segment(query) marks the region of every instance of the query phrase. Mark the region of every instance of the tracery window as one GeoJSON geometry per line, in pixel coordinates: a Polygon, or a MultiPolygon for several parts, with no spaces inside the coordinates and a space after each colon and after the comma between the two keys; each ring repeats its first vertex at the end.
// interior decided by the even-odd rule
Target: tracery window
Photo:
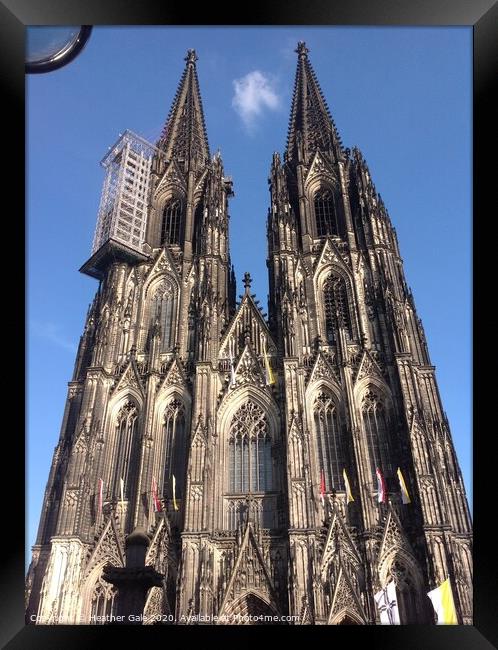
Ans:
{"type": "Polygon", "coordinates": [[[400,560],[395,560],[390,571],[392,579],[394,579],[396,587],[396,597],[399,615],[400,624],[411,624],[427,622],[427,613],[421,602],[419,591],[417,589],[416,582],[407,567],[400,560]]]}
{"type": "Polygon", "coordinates": [[[336,208],[332,191],[328,189],[318,190],[314,198],[314,203],[315,217],[317,237],[325,237],[329,235],[341,236],[336,208]]]}
{"type": "Polygon", "coordinates": [[[180,245],[181,243],[183,220],[183,207],[182,202],[178,199],[174,199],[166,204],[163,213],[161,227],[161,245],[170,244],[180,245]]]}
{"type": "Polygon", "coordinates": [[[327,342],[331,344],[337,341],[339,324],[343,327],[349,339],[353,339],[353,331],[346,282],[343,278],[337,275],[330,275],[325,281],[323,290],[324,294],[325,326],[325,333],[327,342]]]}
{"type": "Polygon", "coordinates": [[[341,433],[341,425],[336,406],[331,395],[325,392],[321,392],[316,399],[314,405],[314,416],[315,430],[318,447],[319,461],[320,470],[323,470],[326,490],[330,491],[331,489],[340,490],[344,489],[342,476],[342,472],[345,466],[344,458],[343,443],[341,433]]]}
{"type": "Polygon", "coordinates": [[[177,399],[173,399],[168,405],[165,410],[163,421],[164,459],[164,471],[163,494],[169,498],[173,498],[172,479],[174,474],[176,483],[176,490],[175,494],[176,498],[181,498],[183,492],[185,476],[186,456],[186,440],[185,411],[182,403],[177,399]]]}
{"type": "Polygon", "coordinates": [[[114,469],[112,477],[112,493],[116,499],[121,497],[120,480],[123,479],[124,491],[124,497],[129,498],[131,489],[130,482],[130,470],[137,441],[138,408],[132,401],[128,401],[119,411],[116,420],[116,439],[117,443],[115,456],[113,461],[114,465],[114,469]]]}
{"type": "Polygon", "coordinates": [[[385,476],[392,473],[392,464],[389,453],[387,419],[384,405],[377,395],[373,391],[369,390],[364,396],[362,404],[362,411],[363,423],[366,437],[372,475],[374,483],[376,485],[376,468],[379,467],[385,476]]]}
{"type": "Polygon", "coordinates": [[[99,578],[92,594],[90,620],[90,624],[102,625],[111,622],[111,615],[116,615],[117,603],[117,591],[115,587],[99,578]]]}
{"type": "Polygon", "coordinates": [[[175,340],[177,301],[177,294],[176,290],[170,281],[166,279],[155,289],[151,303],[151,327],[158,323],[161,329],[161,351],[166,352],[174,346],[175,340]]]}
{"type": "Polygon", "coordinates": [[[263,410],[252,401],[248,401],[242,405],[235,414],[231,423],[229,445],[229,489],[231,493],[265,492],[272,490],[272,461],[271,452],[272,442],[269,434],[267,420],[263,410]]]}

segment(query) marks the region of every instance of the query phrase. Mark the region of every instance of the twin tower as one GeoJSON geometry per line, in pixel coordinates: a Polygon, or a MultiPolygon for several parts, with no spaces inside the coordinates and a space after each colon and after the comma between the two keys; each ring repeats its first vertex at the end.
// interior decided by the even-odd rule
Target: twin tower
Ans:
{"type": "Polygon", "coordinates": [[[149,538],[146,561],[165,578],[149,590],[144,608],[147,620],[158,614],[174,620],[239,622],[268,617],[295,624],[376,624],[382,620],[374,596],[393,582],[401,623],[434,623],[434,612],[426,593],[449,578],[460,623],[472,623],[472,572],[471,523],[462,479],[413,296],[406,283],[395,230],[359,150],[343,148],[304,45],[300,42],[286,153],[273,155],[270,172],[270,205],[267,222],[269,286],[268,319],[262,314],[245,274],[243,297],[236,303],[236,284],[230,257],[228,200],[233,193],[219,154],[210,156],[193,49],[187,53],[186,65],[163,132],[155,146],[127,131],[103,159],[106,175],[92,255],[81,270],[100,281],[86,319],[44,499],[40,525],[27,580],[27,613],[39,623],[90,623],[104,620],[116,610],[116,589],[102,577],[104,565],[124,566],[126,536],[139,527],[149,538]],[[382,474],[385,495],[379,503],[378,474],[382,474]],[[409,499],[401,492],[400,469],[409,499]]]}

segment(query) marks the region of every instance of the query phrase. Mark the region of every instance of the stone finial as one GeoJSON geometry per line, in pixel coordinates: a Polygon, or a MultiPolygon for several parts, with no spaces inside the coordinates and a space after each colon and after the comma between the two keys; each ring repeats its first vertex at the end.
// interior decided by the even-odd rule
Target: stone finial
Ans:
{"type": "Polygon", "coordinates": [[[195,49],[189,49],[185,57],[185,61],[189,64],[195,65],[195,63],[198,59],[195,49]]]}
{"type": "Polygon", "coordinates": [[[252,280],[252,279],[249,272],[245,272],[243,277],[243,281],[246,294],[249,294],[251,286],[252,280]]]}
{"type": "Polygon", "coordinates": [[[297,47],[295,51],[299,56],[303,56],[306,57],[309,51],[304,41],[299,41],[297,47]]]}

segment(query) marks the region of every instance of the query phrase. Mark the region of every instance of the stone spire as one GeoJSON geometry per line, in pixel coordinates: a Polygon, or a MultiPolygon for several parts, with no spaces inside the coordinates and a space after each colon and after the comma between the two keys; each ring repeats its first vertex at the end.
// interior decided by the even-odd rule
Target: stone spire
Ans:
{"type": "Polygon", "coordinates": [[[157,146],[164,151],[168,160],[175,159],[179,164],[184,166],[184,171],[188,171],[192,167],[197,167],[209,161],[209,148],[202,104],[196,67],[197,56],[195,50],[189,49],[185,58],[186,66],[182,76],[169,114],[159,140],[157,146]]]}
{"type": "Polygon", "coordinates": [[[304,42],[299,42],[296,51],[298,55],[298,61],[288,133],[286,156],[288,160],[298,160],[302,156],[306,163],[316,151],[330,152],[333,158],[338,159],[342,151],[342,145],[338,134],[314,71],[308,57],[309,50],[304,42]]]}

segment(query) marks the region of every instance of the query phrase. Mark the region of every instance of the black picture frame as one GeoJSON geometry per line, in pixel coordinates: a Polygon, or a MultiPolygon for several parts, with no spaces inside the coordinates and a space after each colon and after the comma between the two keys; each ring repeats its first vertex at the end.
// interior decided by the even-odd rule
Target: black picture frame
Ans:
{"type": "MultiPolygon", "coordinates": [[[[418,0],[354,0],[325,3],[321,0],[264,2],[257,0],[237,7],[239,14],[234,16],[234,4],[210,3],[194,8],[190,3],[171,3],[152,0],[85,0],[0,0],[0,42],[2,46],[0,78],[3,84],[4,151],[22,153],[25,140],[24,126],[24,33],[26,25],[86,24],[91,25],[183,25],[196,24],[237,25],[319,24],[334,25],[461,25],[474,26],[474,211],[477,234],[481,231],[482,239],[476,241],[474,297],[476,303],[491,295],[484,289],[485,265],[493,256],[492,224],[483,232],[485,215],[496,205],[494,170],[496,166],[491,158],[496,106],[491,100],[491,91],[496,88],[498,53],[498,5],[492,0],[418,0]]],[[[345,639],[339,629],[299,627],[290,628],[296,643],[365,643],[365,647],[377,646],[410,649],[451,648],[489,648],[498,643],[496,544],[493,530],[496,488],[494,484],[495,457],[487,451],[487,443],[494,435],[493,426],[484,426],[485,418],[476,411],[474,454],[474,519],[475,535],[474,626],[419,626],[349,628],[345,639]]],[[[101,647],[103,635],[109,643],[118,643],[117,634],[132,634],[145,644],[159,633],[166,643],[204,643],[214,631],[219,641],[240,640],[241,629],[214,630],[202,627],[162,628],[143,627],[125,628],[78,626],[24,626],[24,559],[22,495],[24,491],[24,470],[21,425],[22,404],[12,413],[15,426],[4,427],[4,442],[14,439],[15,447],[8,460],[18,464],[11,479],[3,469],[4,539],[8,546],[2,555],[3,568],[0,575],[1,641],[7,649],[101,647]]],[[[19,322],[24,312],[23,303],[24,286],[16,286],[15,278],[22,280],[18,251],[24,249],[23,204],[24,171],[21,162],[15,165],[11,154],[5,162],[3,192],[15,198],[12,209],[16,219],[10,219],[4,242],[5,286],[4,295],[8,305],[8,342],[16,331],[22,331],[19,322]],[[17,194],[12,191],[15,183],[19,188],[17,194]],[[8,250],[15,252],[13,257],[7,257],[8,250]]],[[[11,369],[20,367],[24,347],[22,341],[4,346],[7,383],[16,399],[25,394],[21,374],[11,369]]],[[[490,343],[494,340],[493,322],[487,317],[480,327],[474,322],[475,340],[490,343]]],[[[490,390],[476,371],[475,404],[485,406],[490,390]]],[[[243,638],[249,641],[259,638],[271,642],[261,629],[244,627],[243,638]]]]}

